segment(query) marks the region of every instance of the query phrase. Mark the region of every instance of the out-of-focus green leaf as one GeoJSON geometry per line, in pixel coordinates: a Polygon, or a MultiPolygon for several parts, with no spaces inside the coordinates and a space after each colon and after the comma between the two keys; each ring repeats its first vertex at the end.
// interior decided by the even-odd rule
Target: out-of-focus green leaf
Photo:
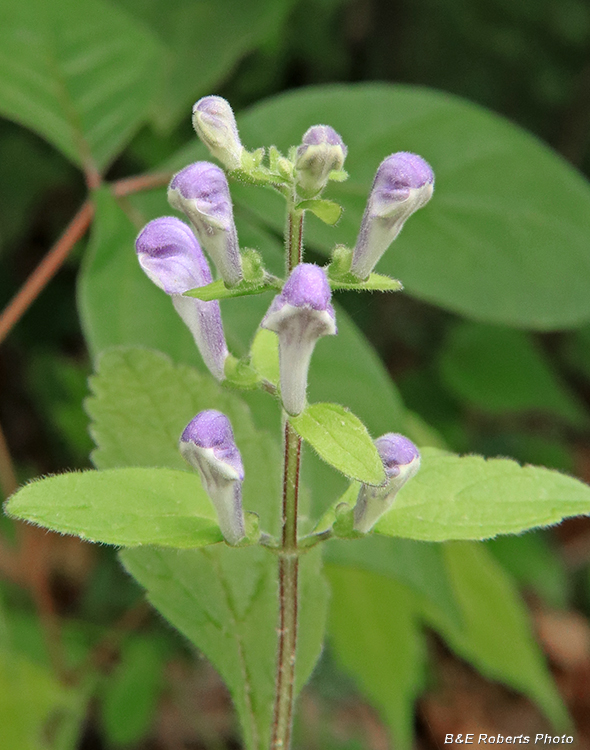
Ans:
{"type": "MultiPolygon", "coordinates": [[[[590,318],[590,301],[586,281],[590,273],[590,256],[586,248],[590,234],[590,190],[581,175],[532,136],[502,118],[478,106],[445,93],[416,87],[373,84],[328,86],[296,91],[261,103],[237,119],[241,135],[249,149],[273,142],[282,152],[300,141],[302,133],[318,119],[336,128],[349,148],[346,167],[351,177],[347,182],[330,186],[325,195],[340,202],[345,210],[336,230],[316,221],[308,224],[308,245],[327,253],[336,243],[354,245],[373,176],[381,160],[394,151],[408,150],[425,156],[436,173],[435,195],[429,204],[408,221],[399,237],[378,264],[377,270],[400,279],[411,295],[478,320],[545,330],[578,325],[590,318]]],[[[282,200],[270,193],[237,185],[233,191],[236,203],[250,206],[264,222],[279,230],[283,227],[282,200]]]]}
{"type": "Polygon", "coordinates": [[[329,621],[329,636],[338,662],[355,677],[362,691],[378,709],[388,725],[395,740],[395,746],[407,750],[411,747],[413,732],[413,704],[423,683],[424,647],[416,626],[412,595],[399,583],[371,572],[327,564],[326,571],[332,590],[332,598],[329,621]]]}
{"type": "Polygon", "coordinates": [[[100,171],[113,160],[145,119],[159,80],[158,71],[162,64],[162,48],[156,38],[142,25],[106,0],[60,0],[55,2],[6,0],[0,8],[0,112],[5,116],[33,129],[62,151],[65,156],[80,166],[100,171]]]}
{"type": "Polygon", "coordinates": [[[485,459],[479,456],[457,456],[426,447],[422,452],[422,465],[418,474],[399,491],[394,505],[376,524],[375,531],[382,534],[431,541],[470,539],[486,539],[500,534],[519,533],[527,529],[556,523],[569,516],[590,514],[590,487],[576,479],[542,467],[521,466],[509,459],[485,459]]]}
{"type": "MultiPolygon", "coordinates": [[[[125,567],[146,588],[148,599],[168,620],[210,659],[228,686],[242,725],[246,747],[250,750],[264,750],[268,745],[272,719],[277,640],[277,587],[276,558],[263,548],[232,549],[225,546],[206,550],[169,551],[149,549],[127,550],[121,554],[125,567]]],[[[300,572],[300,612],[298,654],[298,689],[306,682],[320,654],[327,609],[327,588],[321,573],[319,550],[302,557],[300,572]]]]}
{"type": "Polygon", "coordinates": [[[468,322],[463,322],[455,326],[450,332],[441,353],[440,364],[441,375],[446,385],[455,395],[482,410],[492,413],[537,411],[554,415],[577,427],[587,422],[583,406],[554,373],[549,363],[527,334],[520,331],[468,322]]]}
{"type": "Polygon", "coordinates": [[[175,365],[161,353],[140,349],[115,349],[104,354],[100,360],[98,374],[91,379],[93,395],[87,402],[87,409],[92,418],[91,430],[98,447],[92,457],[96,466],[101,469],[125,466],[164,466],[173,469],[187,469],[178,449],[178,440],[184,428],[195,415],[204,409],[215,408],[226,414],[232,423],[236,441],[242,455],[246,477],[243,487],[244,507],[259,514],[264,531],[276,532],[279,523],[281,490],[280,477],[280,450],[268,434],[255,429],[248,409],[238,396],[221,388],[211,376],[202,374],[184,365],[175,365]]]}
{"type": "Polygon", "coordinates": [[[118,468],[109,470],[67,473],[34,481],[24,486],[5,505],[5,512],[12,517],[28,521],[61,533],[74,534],[90,541],[125,546],[136,546],[147,544],[180,548],[193,548],[222,541],[214,509],[196,473],[178,471],[162,468],[118,468]]]}
{"type": "Polygon", "coordinates": [[[568,727],[568,716],[539,649],[533,638],[527,612],[513,584],[483,545],[457,543],[444,545],[447,568],[463,617],[462,628],[425,610],[426,619],[438,630],[453,649],[488,677],[502,682],[535,700],[555,726],[562,731],[568,727]]]}
{"type": "Polygon", "coordinates": [[[232,71],[241,58],[265,41],[273,41],[278,34],[293,4],[293,0],[178,0],[171,4],[164,0],[118,0],[118,3],[143,20],[165,45],[167,52],[164,73],[152,111],[154,121],[161,130],[169,130],[183,118],[190,122],[191,108],[195,101],[204,95],[215,93],[218,86],[232,71]]]}

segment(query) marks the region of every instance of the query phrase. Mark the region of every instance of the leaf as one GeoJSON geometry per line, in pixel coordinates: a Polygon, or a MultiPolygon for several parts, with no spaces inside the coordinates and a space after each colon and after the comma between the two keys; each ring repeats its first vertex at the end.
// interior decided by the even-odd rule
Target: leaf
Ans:
{"type": "Polygon", "coordinates": [[[254,339],[251,350],[251,356],[252,366],[264,379],[278,387],[280,379],[280,374],[278,344],[278,338],[275,333],[266,329],[259,329],[254,339]]]}
{"type": "Polygon", "coordinates": [[[104,728],[109,741],[114,744],[127,744],[136,743],[144,737],[154,720],[158,695],[161,688],[164,655],[162,647],[153,639],[135,636],[123,647],[120,661],[113,673],[105,684],[105,692],[103,696],[102,713],[104,728]]]}
{"type": "Polygon", "coordinates": [[[474,323],[464,322],[452,328],[444,345],[440,360],[440,371],[445,384],[455,395],[482,410],[494,414],[509,412],[538,411],[554,415],[577,427],[587,424],[583,406],[562,382],[556,376],[547,360],[528,335],[524,332],[474,323]]]}
{"type": "Polygon", "coordinates": [[[101,0],[88,0],[82,4],[74,0],[62,0],[58,2],[5,0],[0,11],[0,114],[32,129],[58,148],[67,158],[90,171],[102,171],[119,153],[145,119],[158,82],[157,72],[162,63],[162,48],[154,36],[117,7],[101,0]]]}
{"type": "Polygon", "coordinates": [[[556,523],[569,516],[590,514],[590,488],[579,480],[542,467],[521,466],[509,459],[485,459],[479,456],[460,456],[444,453],[432,448],[422,449],[422,465],[418,474],[399,491],[394,505],[375,526],[375,531],[382,534],[431,541],[443,541],[453,539],[485,539],[501,534],[519,533],[527,529],[556,523]]]}
{"type": "Polygon", "coordinates": [[[332,590],[332,598],[329,621],[329,637],[338,662],[357,680],[361,690],[379,710],[394,736],[394,746],[406,750],[412,747],[414,714],[413,704],[424,681],[425,650],[419,632],[416,627],[412,595],[401,585],[392,580],[370,572],[327,564],[326,571],[332,590]]]}
{"type": "Polygon", "coordinates": [[[341,216],[342,212],[342,207],[336,202],[323,199],[311,199],[302,201],[296,205],[297,210],[309,210],[322,221],[329,225],[333,225],[337,223],[341,216]]]}
{"type": "Polygon", "coordinates": [[[290,418],[291,425],[303,439],[310,444],[323,460],[347,476],[369,484],[378,485],[385,481],[385,475],[380,457],[365,427],[359,419],[347,409],[338,404],[321,403],[308,405],[300,415],[290,418]]]}
{"type": "Polygon", "coordinates": [[[453,649],[489,678],[498,680],[527,695],[537,702],[547,716],[560,731],[568,728],[568,717],[539,648],[534,641],[528,614],[513,584],[483,545],[456,543],[443,546],[448,573],[451,578],[455,594],[463,615],[463,627],[459,628],[426,611],[426,619],[438,630],[453,649]]]}
{"type": "Polygon", "coordinates": [[[389,578],[408,587],[416,596],[422,597],[460,623],[460,616],[445,565],[442,545],[430,544],[403,539],[390,539],[376,535],[354,540],[330,540],[322,545],[324,560],[328,566],[336,565],[368,572],[389,578]]]}
{"type": "MultiPolygon", "coordinates": [[[[98,373],[91,380],[93,395],[87,402],[87,409],[92,419],[91,432],[98,446],[92,457],[97,468],[104,469],[125,466],[164,466],[173,469],[187,469],[178,449],[178,439],[188,422],[200,411],[207,408],[215,408],[225,413],[232,423],[236,442],[242,454],[246,476],[243,486],[244,508],[259,513],[263,530],[273,533],[277,531],[280,521],[281,480],[280,475],[280,449],[267,433],[255,429],[248,409],[239,397],[221,388],[212,378],[183,365],[176,366],[163,354],[143,349],[116,349],[105,353],[100,359],[98,373]]],[[[187,477],[199,479],[196,474],[186,473],[187,477]]]]}
{"type": "MultiPolygon", "coordinates": [[[[125,567],[147,590],[148,599],[163,615],[210,659],[228,686],[242,725],[246,747],[250,750],[262,750],[267,747],[272,717],[277,641],[277,590],[275,557],[260,547],[237,549],[219,547],[206,550],[169,551],[148,549],[128,550],[120,554],[125,567]]],[[[327,602],[326,585],[321,575],[319,555],[315,551],[301,559],[300,582],[300,611],[297,686],[298,690],[307,680],[320,653],[327,602]]]]}
{"type": "Polygon", "coordinates": [[[292,0],[200,0],[196,3],[192,0],[177,0],[172,4],[164,0],[118,0],[119,4],[143,20],[167,47],[167,62],[153,109],[153,119],[160,130],[169,131],[182,119],[190,120],[190,108],[198,98],[216,91],[242,58],[266,42],[274,43],[293,4],[292,0]]]}
{"type": "Polygon", "coordinates": [[[371,273],[368,279],[362,282],[349,282],[340,280],[330,279],[330,285],[332,289],[337,290],[368,291],[399,291],[403,289],[402,283],[396,279],[376,273],[371,273]]]}
{"type": "Polygon", "coordinates": [[[228,288],[221,278],[205,286],[190,290],[185,292],[185,296],[197,298],[206,301],[225,299],[261,294],[266,291],[277,291],[277,287],[276,282],[272,283],[249,283],[244,281],[234,287],[228,288]]]}
{"type": "MultiPolygon", "coordinates": [[[[590,301],[586,281],[590,273],[590,257],[586,249],[590,230],[590,192],[584,178],[566,162],[525,131],[477,105],[448,94],[417,87],[382,84],[324,86],[290,92],[257,105],[237,118],[243,142],[254,145],[273,143],[283,152],[300,141],[300,134],[317,119],[334,126],[348,146],[347,169],[351,175],[347,183],[330,185],[328,194],[345,208],[337,232],[321,224],[310,225],[306,244],[327,254],[336,242],[354,246],[373,175],[381,160],[393,151],[406,150],[424,155],[436,173],[436,191],[430,203],[407,222],[400,236],[381,260],[376,270],[400,278],[410,295],[458,313],[485,322],[546,330],[578,325],[590,319],[590,301]]],[[[237,185],[232,190],[234,203],[254,210],[262,222],[279,232],[283,226],[283,209],[281,197],[237,185]]]]}
{"type": "Polygon", "coordinates": [[[150,544],[180,548],[191,548],[222,541],[214,509],[196,473],[177,471],[161,468],[120,468],[111,470],[68,473],[31,482],[18,491],[4,506],[7,514],[62,533],[75,534],[88,541],[127,546],[150,544]]]}

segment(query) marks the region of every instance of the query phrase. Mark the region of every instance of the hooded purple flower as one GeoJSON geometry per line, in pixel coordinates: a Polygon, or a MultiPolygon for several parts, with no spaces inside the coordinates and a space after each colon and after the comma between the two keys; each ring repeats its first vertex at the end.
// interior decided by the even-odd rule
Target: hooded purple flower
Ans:
{"type": "Polygon", "coordinates": [[[366,279],[373,270],[378,261],[402,229],[404,223],[411,214],[426,204],[432,195],[434,186],[434,174],[427,162],[419,156],[406,152],[400,152],[391,155],[382,162],[377,171],[369,197],[352,259],[351,272],[360,279],[366,279]]]}
{"type": "Polygon", "coordinates": [[[303,136],[302,143],[297,149],[295,164],[297,172],[297,188],[300,194],[307,198],[313,197],[321,192],[327,183],[330,172],[342,170],[347,153],[347,149],[340,136],[334,129],[326,125],[317,125],[309,128],[303,136]]]}
{"type": "Polygon", "coordinates": [[[334,309],[330,303],[331,291],[324,269],[316,265],[303,263],[295,267],[280,294],[275,297],[260,326],[276,332],[279,337],[279,352],[281,395],[284,408],[291,415],[298,415],[305,408],[308,370],[315,344],[321,336],[337,334],[334,309]]]}
{"type": "Polygon", "coordinates": [[[200,412],[187,426],[181,435],[179,446],[182,455],[189,464],[198,470],[203,484],[216,509],[219,525],[224,537],[229,544],[236,545],[245,535],[245,526],[242,502],[242,482],[244,478],[244,471],[240,453],[235,443],[233,432],[229,419],[221,412],[212,409],[200,412]]]}
{"type": "Polygon", "coordinates": [[[377,487],[369,485],[363,485],[360,490],[354,512],[354,526],[355,530],[365,533],[369,532],[385,512],[392,507],[396,494],[403,485],[416,474],[420,466],[420,454],[413,442],[399,433],[387,433],[374,441],[375,445],[382,460],[387,479],[384,485],[377,487]]]}
{"type": "Polygon", "coordinates": [[[227,180],[223,170],[210,162],[196,162],[183,169],[173,177],[168,190],[168,200],[172,207],[185,213],[193,225],[199,241],[214,263],[227,286],[234,286],[242,280],[243,275],[237,235],[233,215],[233,209],[227,180]]]}
{"type": "Polygon", "coordinates": [[[212,281],[210,270],[197,240],[188,226],[175,217],[161,217],[148,223],[140,233],[136,241],[137,256],[142,269],[153,282],[171,296],[174,307],[191,332],[206,365],[218,380],[224,380],[224,366],[228,351],[224,334],[219,305],[217,301],[206,302],[193,298],[181,296],[188,290],[206,285],[212,281]]]}
{"type": "Polygon", "coordinates": [[[192,121],[194,129],[201,140],[207,147],[212,155],[218,159],[229,171],[241,167],[241,157],[244,150],[240,140],[235,118],[232,108],[226,100],[218,96],[208,96],[201,99],[194,105],[192,121]]]}

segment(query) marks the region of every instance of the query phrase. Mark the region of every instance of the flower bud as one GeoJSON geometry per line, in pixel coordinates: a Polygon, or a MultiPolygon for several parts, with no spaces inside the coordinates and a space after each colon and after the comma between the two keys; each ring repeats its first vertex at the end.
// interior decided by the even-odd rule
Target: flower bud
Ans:
{"type": "Polygon", "coordinates": [[[232,108],[226,100],[218,96],[208,96],[199,100],[193,107],[192,123],[195,130],[200,139],[207,147],[212,155],[216,158],[229,170],[235,170],[241,166],[241,160],[244,149],[240,140],[235,118],[232,108]]]}
{"type": "Polygon", "coordinates": [[[356,505],[354,509],[354,530],[365,533],[369,532],[385,512],[391,508],[397,493],[403,485],[416,474],[420,466],[420,455],[417,448],[409,439],[398,433],[388,433],[373,441],[382,460],[387,479],[385,484],[377,487],[364,484],[360,489],[356,505]]]}
{"type": "Polygon", "coordinates": [[[316,265],[303,263],[295,267],[280,294],[276,296],[262,322],[260,327],[277,332],[279,339],[279,355],[281,395],[284,408],[290,415],[296,415],[302,412],[305,406],[308,371],[311,358],[316,342],[320,337],[337,333],[334,309],[330,303],[331,291],[324,269],[316,265]]]}
{"type": "Polygon", "coordinates": [[[223,170],[210,162],[196,162],[183,169],[173,177],[168,190],[168,200],[172,207],[185,213],[193,225],[197,236],[202,246],[209,255],[227,286],[233,286],[240,282],[243,275],[237,235],[228,183],[223,170]]]}
{"type": "Polygon", "coordinates": [[[324,125],[317,125],[308,129],[302,138],[302,144],[298,147],[295,162],[297,173],[296,181],[298,191],[303,197],[310,198],[320,193],[328,182],[330,172],[342,169],[347,153],[347,149],[340,136],[332,127],[324,125]]]}
{"type": "Polygon", "coordinates": [[[140,265],[149,278],[159,287],[171,296],[175,309],[188,327],[207,367],[218,380],[224,380],[224,366],[228,351],[224,334],[219,305],[217,301],[206,302],[193,298],[182,296],[185,291],[210,284],[212,280],[211,273],[204,255],[190,227],[175,217],[161,217],[148,223],[140,233],[136,241],[136,249],[140,265]]]}
{"type": "Polygon", "coordinates": [[[187,426],[181,435],[179,446],[181,454],[190,465],[198,470],[204,487],[215,507],[221,532],[228,544],[236,545],[245,535],[245,524],[242,503],[242,482],[244,478],[244,471],[241,456],[235,442],[231,424],[227,416],[215,409],[201,411],[187,426]]]}
{"type": "Polygon", "coordinates": [[[378,261],[402,229],[404,223],[409,216],[428,202],[433,193],[434,181],[434,174],[428,163],[419,156],[406,152],[400,152],[388,156],[380,165],[376,173],[362,221],[359,234],[352,258],[351,272],[360,279],[366,279],[373,270],[378,261]]]}

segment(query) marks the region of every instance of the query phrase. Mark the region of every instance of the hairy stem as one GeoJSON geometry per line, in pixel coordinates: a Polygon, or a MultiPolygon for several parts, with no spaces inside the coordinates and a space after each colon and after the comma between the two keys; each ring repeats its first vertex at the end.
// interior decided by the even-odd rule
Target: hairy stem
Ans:
{"type": "Polygon", "coordinates": [[[296,211],[293,207],[288,214],[287,258],[289,274],[301,261],[303,246],[302,242],[303,232],[303,211],[296,211]]]}

